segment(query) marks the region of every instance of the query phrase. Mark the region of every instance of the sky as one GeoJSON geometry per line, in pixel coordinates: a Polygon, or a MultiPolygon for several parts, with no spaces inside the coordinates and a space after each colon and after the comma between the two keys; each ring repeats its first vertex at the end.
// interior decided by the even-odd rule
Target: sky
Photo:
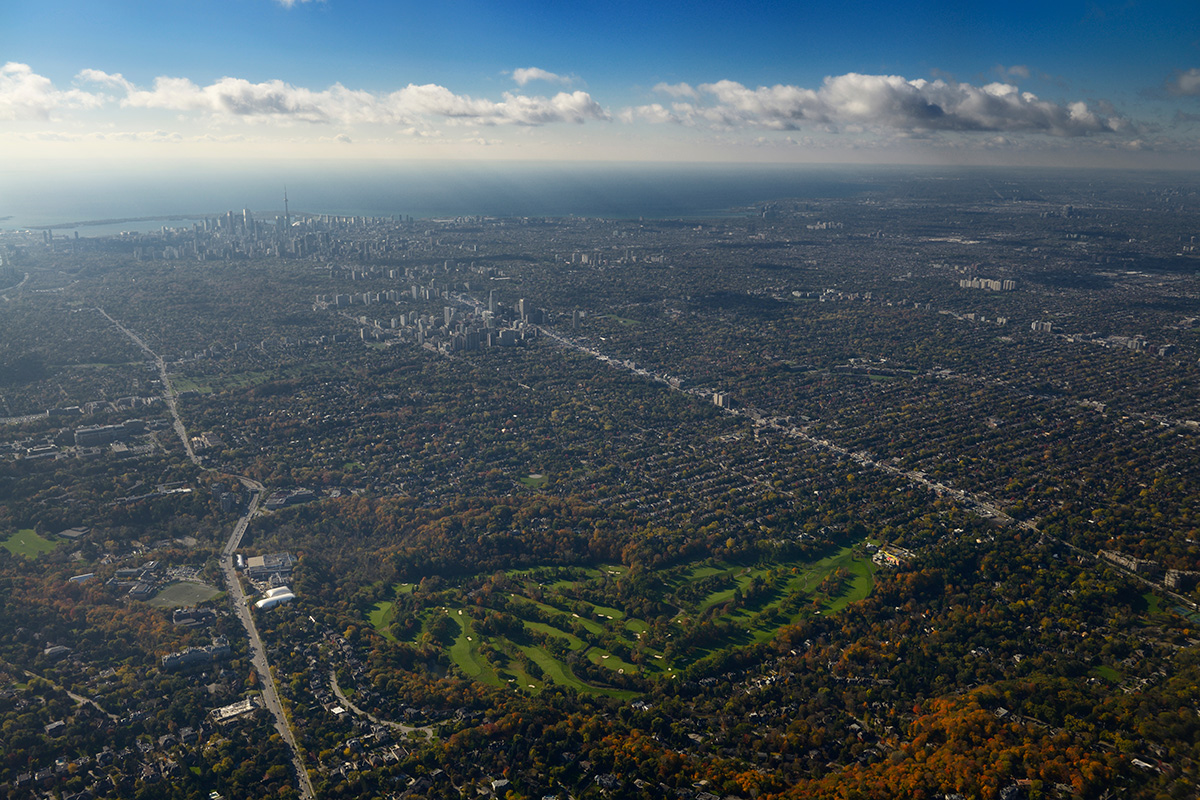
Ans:
{"type": "Polygon", "coordinates": [[[123,168],[290,160],[419,162],[454,161],[855,163],[1108,167],[1200,170],[1200,2],[905,2],[652,2],[483,2],[472,0],[41,0],[0,3],[0,148],[4,164],[67,170],[83,162],[123,168]]]}

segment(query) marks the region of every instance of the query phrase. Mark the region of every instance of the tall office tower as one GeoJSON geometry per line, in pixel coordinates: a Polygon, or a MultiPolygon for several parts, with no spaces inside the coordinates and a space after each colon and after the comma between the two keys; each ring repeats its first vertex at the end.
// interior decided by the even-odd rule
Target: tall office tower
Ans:
{"type": "Polygon", "coordinates": [[[518,301],[517,310],[518,316],[522,319],[526,319],[526,300],[523,298],[518,301]]]}
{"type": "Polygon", "coordinates": [[[489,302],[488,309],[490,313],[494,315],[496,312],[496,303],[494,290],[489,291],[489,302]]]}
{"type": "Polygon", "coordinates": [[[453,307],[448,306],[444,306],[444,323],[446,327],[450,326],[453,319],[455,311],[453,307]]]}
{"type": "Polygon", "coordinates": [[[243,209],[242,216],[242,222],[244,230],[248,233],[252,230],[252,217],[248,209],[243,209]]]}
{"type": "Polygon", "coordinates": [[[284,195],[285,207],[284,222],[285,230],[290,229],[290,216],[288,206],[288,199],[287,195],[286,186],[284,188],[284,195]]]}

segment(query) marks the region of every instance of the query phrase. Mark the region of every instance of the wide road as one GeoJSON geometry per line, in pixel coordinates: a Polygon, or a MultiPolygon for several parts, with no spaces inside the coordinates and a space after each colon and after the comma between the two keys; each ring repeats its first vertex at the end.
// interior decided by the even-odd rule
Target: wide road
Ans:
{"type": "MultiPolygon", "coordinates": [[[[246,512],[235,525],[222,551],[220,562],[234,609],[247,633],[252,661],[259,678],[264,704],[273,716],[276,728],[288,746],[297,782],[302,796],[307,800],[315,800],[315,794],[289,722],[280,701],[264,647],[247,604],[245,595],[234,565],[234,553],[239,547],[250,521],[257,513],[264,489],[261,483],[245,476],[235,476],[251,494],[246,512]]],[[[139,337],[112,317],[102,308],[96,309],[149,356],[157,364],[163,389],[163,395],[174,421],[174,427],[190,460],[201,467],[178,412],[175,393],[169,379],[164,360],[139,337]]]]}
{"type": "Polygon", "coordinates": [[[276,729],[287,743],[292,757],[294,771],[303,797],[314,800],[315,794],[286,715],[279,698],[264,646],[260,637],[238,575],[235,568],[233,556],[250,521],[257,512],[262,495],[262,485],[243,477],[242,481],[252,493],[246,513],[235,526],[222,552],[221,565],[234,609],[248,635],[251,660],[258,674],[264,705],[274,717],[276,729]]]}
{"type": "Polygon", "coordinates": [[[200,462],[194,451],[189,437],[179,415],[177,405],[177,396],[170,381],[164,359],[156,353],[138,336],[108,314],[103,308],[97,307],[97,311],[107,319],[149,356],[155,363],[159,373],[163,391],[162,396],[168,407],[173,419],[175,433],[180,439],[189,459],[196,465],[200,467],[200,462]]]}

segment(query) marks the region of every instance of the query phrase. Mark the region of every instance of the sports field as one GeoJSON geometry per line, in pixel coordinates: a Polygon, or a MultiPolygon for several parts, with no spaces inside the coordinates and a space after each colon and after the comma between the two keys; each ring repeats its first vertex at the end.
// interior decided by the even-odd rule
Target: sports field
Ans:
{"type": "Polygon", "coordinates": [[[10,536],[2,545],[12,554],[19,555],[31,560],[38,558],[41,554],[51,552],[56,545],[38,534],[32,529],[22,529],[10,536]]]}
{"type": "Polygon", "coordinates": [[[162,608],[190,607],[211,599],[220,594],[220,590],[206,584],[180,581],[168,585],[161,590],[148,602],[151,606],[162,608]]]}

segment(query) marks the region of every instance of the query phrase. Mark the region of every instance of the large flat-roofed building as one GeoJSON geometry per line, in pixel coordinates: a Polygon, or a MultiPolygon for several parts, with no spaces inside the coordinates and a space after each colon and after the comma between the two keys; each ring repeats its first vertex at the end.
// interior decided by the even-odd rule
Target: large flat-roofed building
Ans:
{"type": "Polygon", "coordinates": [[[290,575],[293,567],[298,560],[291,553],[284,552],[260,556],[254,556],[247,559],[245,571],[248,577],[254,580],[265,580],[275,575],[283,577],[290,575]]]}

